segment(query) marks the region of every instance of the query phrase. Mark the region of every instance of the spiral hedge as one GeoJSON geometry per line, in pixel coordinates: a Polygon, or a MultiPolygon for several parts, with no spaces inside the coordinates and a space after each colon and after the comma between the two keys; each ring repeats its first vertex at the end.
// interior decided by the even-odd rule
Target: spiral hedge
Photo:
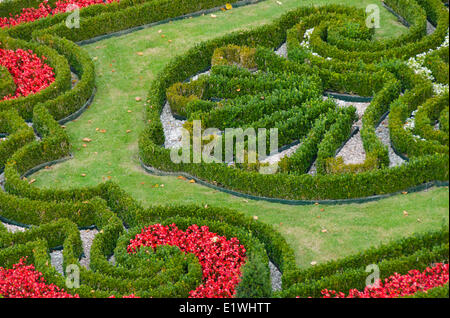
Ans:
{"type": "MultiPolygon", "coordinates": [[[[448,12],[439,0],[392,0],[384,1],[411,24],[408,34],[392,40],[372,41],[373,32],[365,27],[363,12],[344,6],[303,7],[288,13],[272,23],[252,30],[233,33],[198,45],[170,63],[151,85],[146,107],[148,124],[139,141],[139,155],[145,164],[164,171],[182,171],[222,187],[259,196],[289,199],[348,199],[393,192],[431,181],[448,181],[448,112],[448,96],[437,83],[448,84],[448,48],[434,50],[448,39],[448,12]],[[260,175],[247,166],[229,167],[223,164],[173,164],[165,147],[160,114],[167,98],[174,112],[191,120],[202,117],[211,126],[234,124],[269,128],[278,127],[282,132],[283,146],[304,138],[302,149],[281,163],[281,171],[272,175],[260,175]],[[372,102],[363,119],[362,135],[368,158],[358,173],[337,173],[330,170],[334,152],[347,137],[355,117],[354,108],[338,109],[332,100],[322,101],[325,91],[354,94],[371,98],[372,102]],[[387,148],[376,138],[375,129],[381,117],[388,111],[393,147],[410,161],[398,168],[388,168],[387,148]],[[432,74],[427,77],[411,68],[405,61],[433,48],[425,59],[432,74]],[[189,83],[184,81],[212,65],[211,75],[189,83]],[[288,59],[277,56],[272,51],[287,40],[288,59]],[[320,173],[316,176],[305,174],[306,168],[317,158],[320,173]],[[414,111],[416,126],[405,131],[404,124],[414,111]],[[427,19],[437,26],[431,36],[425,35],[427,19]],[[443,122],[439,130],[430,129],[431,121],[443,122]],[[242,104],[248,107],[243,117],[239,108],[242,104]],[[295,107],[279,108],[292,102],[295,107]],[[305,33],[310,43],[304,46],[305,33]],[[227,105],[217,110],[217,103],[227,105]]],[[[16,268],[24,273],[34,270],[41,274],[51,292],[88,297],[320,297],[323,289],[342,291],[363,287],[367,263],[379,263],[382,278],[414,269],[422,270],[436,262],[448,262],[448,229],[415,236],[370,249],[359,254],[304,270],[297,268],[293,251],[282,236],[270,226],[233,210],[204,206],[175,206],[155,205],[145,208],[113,182],[65,190],[36,188],[26,177],[34,171],[71,156],[69,137],[60,124],[75,117],[90,102],[95,91],[95,71],[90,56],[76,43],[215,8],[226,4],[241,5],[258,1],[186,0],[121,0],[104,3],[93,2],[81,9],[81,29],[66,28],[65,21],[70,13],[58,12],[56,0],[46,2],[52,13],[0,29],[0,50],[30,50],[54,71],[54,81],[34,93],[0,102],[0,131],[6,138],[0,145],[0,168],[4,170],[4,191],[0,191],[0,220],[25,227],[27,231],[11,233],[0,223],[0,268],[16,268]],[[68,287],[65,278],[51,265],[50,252],[63,249],[63,271],[76,267],[80,269],[80,286],[68,287]],[[90,251],[90,269],[80,266],[83,250],[79,229],[98,229],[90,251]],[[273,292],[270,281],[269,260],[282,272],[283,291],[273,292]],[[223,253],[223,259],[211,258],[207,251],[223,253]],[[71,86],[71,72],[80,78],[75,86],[71,86]],[[224,279],[208,280],[220,272],[224,279]],[[34,266],[24,268],[24,261],[34,266]],[[193,245],[204,246],[199,251],[193,245]]],[[[0,17],[20,15],[24,8],[39,8],[39,0],[11,0],[0,3],[0,17]]],[[[0,66],[0,94],[6,96],[15,90],[9,70],[0,66]]]]}

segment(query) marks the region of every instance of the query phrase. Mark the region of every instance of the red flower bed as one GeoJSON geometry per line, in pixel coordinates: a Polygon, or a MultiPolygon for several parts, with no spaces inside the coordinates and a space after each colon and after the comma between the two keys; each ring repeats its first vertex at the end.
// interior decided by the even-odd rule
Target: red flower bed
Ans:
{"type": "Polygon", "coordinates": [[[30,50],[26,51],[21,49],[13,50],[0,49],[0,64],[8,69],[13,78],[17,88],[14,96],[9,95],[4,97],[3,100],[12,99],[36,93],[50,85],[55,79],[53,69],[44,62],[46,58],[44,57],[40,58],[30,50]]]}
{"type": "Polygon", "coordinates": [[[412,295],[420,291],[425,291],[432,288],[442,286],[449,282],[449,264],[438,263],[435,266],[426,268],[423,272],[416,270],[411,270],[405,275],[400,275],[396,273],[392,276],[385,279],[384,282],[380,282],[378,287],[366,287],[362,292],[355,289],[349,291],[348,296],[341,292],[326,289],[322,291],[323,298],[395,298],[403,296],[412,295]]]}
{"type": "Polygon", "coordinates": [[[0,295],[5,298],[79,298],[78,295],[70,295],[55,285],[51,284],[46,284],[42,273],[36,271],[33,265],[26,265],[26,259],[22,258],[18,264],[13,265],[13,269],[5,269],[0,266],[0,295]]]}
{"type": "Polygon", "coordinates": [[[107,4],[113,2],[117,2],[120,0],[60,0],[55,3],[55,8],[53,8],[49,5],[47,0],[44,0],[39,6],[38,8],[24,8],[21,13],[14,16],[6,17],[0,17],[0,28],[11,27],[22,23],[31,22],[48,16],[66,12],[67,7],[70,5],[76,5],[80,8],[82,8],[97,4],[107,4]]]}
{"type": "Polygon", "coordinates": [[[135,239],[131,240],[127,249],[128,253],[134,253],[142,246],[152,247],[154,249],[158,246],[163,245],[178,246],[182,252],[191,253],[197,256],[202,267],[203,273],[203,283],[190,293],[190,298],[229,298],[235,296],[235,289],[240,280],[241,273],[240,268],[245,263],[246,257],[246,250],[244,246],[240,244],[237,238],[232,238],[228,240],[224,237],[211,232],[207,226],[200,227],[196,225],[192,225],[185,231],[179,230],[175,224],[168,226],[164,226],[157,224],[143,229],[141,234],[136,235],[135,239]]]}

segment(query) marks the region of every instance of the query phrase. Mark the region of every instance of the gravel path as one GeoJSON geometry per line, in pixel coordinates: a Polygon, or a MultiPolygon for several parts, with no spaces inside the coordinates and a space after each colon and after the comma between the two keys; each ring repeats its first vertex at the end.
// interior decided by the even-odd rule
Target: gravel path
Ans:
{"type": "Polygon", "coordinates": [[[272,288],[273,291],[281,291],[282,289],[282,279],[281,281],[282,274],[274,264],[270,261],[269,262],[270,274],[271,278],[272,288]]]}
{"type": "Polygon", "coordinates": [[[282,159],[285,157],[289,157],[297,151],[297,150],[301,145],[302,144],[297,144],[283,151],[269,156],[260,162],[263,163],[268,163],[272,165],[273,164],[277,163],[282,159]]]}
{"type": "Polygon", "coordinates": [[[172,114],[170,106],[167,101],[161,113],[160,119],[162,123],[165,137],[165,147],[169,149],[176,148],[181,148],[182,132],[183,125],[185,121],[175,119],[172,114]]]}
{"type": "MultiPolygon", "coordinates": [[[[345,164],[359,164],[364,162],[366,158],[366,154],[364,149],[360,131],[351,138],[348,141],[341,150],[337,153],[336,157],[339,156],[343,158],[345,164]]],[[[360,128],[362,127],[362,118],[364,114],[370,103],[366,102],[350,102],[334,99],[337,105],[344,107],[355,106],[358,119],[354,125],[360,128]]],[[[328,97],[324,96],[324,100],[328,99],[328,97]]]]}
{"type": "Polygon", "coordinates": [[[58,250],[50,253],[51,263],[51,265],[55,268],[57,272],[64,276],[63,263],[63,252],[62,250],[58,250]]]}
{"type": "Polygon", "coordinates": [[[388,125],[389,121],[387,116],[386,119],[382,121],[378,127],[376,129],[376,134],[381,141],[387,146],[388,146],[390,163],[388,167],[393,167],[401,165],[405,163],[405,161],[395,153],[391,145],[388,125]]]}
{"type": "Polygon", "coordinates": [[[366,156],[360,132],[358,132],[351,138],[347,142],[344,146],[336,155],[336,157],[342,157],[345,164],[357,164],[364,163],[366,156]]]}
{"type": "Polygon", "coordinates": [[[71,72],[71,79],[72,89],[78,84],[79,80],[79,79],[78,75],[73,72],[71,72]]]}
{"type": "Polygon", "coordinates": [[[428,21],[427,22],[427,35],[429,35],[433,33],[435,33],[433,32],[437,29],[428,21]]]}
{"type": "Polygon", "coordinates": [[[310,171],[309,169],[308,174],[313,175],[313,176],[317,174],[317,166],[316,161],[317,163],[316,159],[313,164],[311,166],[310,171]]]}

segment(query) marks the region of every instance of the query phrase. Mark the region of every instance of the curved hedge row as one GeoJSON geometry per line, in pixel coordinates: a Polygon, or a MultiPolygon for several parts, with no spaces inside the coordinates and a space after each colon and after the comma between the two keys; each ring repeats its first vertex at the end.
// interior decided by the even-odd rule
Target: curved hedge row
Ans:
{"type": "MultiPolygon", "coordinates": [[[[401,12],[413,26],[408,34],[398,39],[375,42],[375,53],[366,55],[367,42],[362,40],[356,42],[352,49],[348,48],[346,58],[335,54],[342,31],[334,31],[335,46],[323,40],[327,30],[336,30],[348,21],[363,22],[364,13],[344,6],[302,7],[286,14],[271,24],[248,31],[237,32],[201,44],[171,62],[152,84],[147,102],[147,114],[148,124],[140,139],[140,158],[144,164],[159,170],[173,172],[183,172],[220,187],[254,196],[292,200],[344,199],[366,197],[400,191],[431,181],[448,181],[448,146],[442,146],[439,151],[431,151],[411,160],[405,165],[389,168],[388,148],[376,135],[375,130],[384,114],[392,109],[390,127],[395,120],[395,105],[409,95],[426,94],[424,100],[434,95],[433,84],[404,63],[406,59],[413,55],[440,45],[445,39],[448,26],[448,13],[440,1],[428,0],[414,3],[422,9],[401,12]],[[209,87],[213,84],[221,88],[233,87],[236,79],[243,87],[236,94],[237,89],[227,90],[221,98],[228,98],[247,93],[246,82],[242,80],[245,70],[233,70],[227,81],[222,79],[223,85],[217,82],[217,66],[213,66],[210,78],[204,76],[193,82],[178,84],[218,62],[222,64],[236,64],[258,70],[258,77],[277,74],[282,78],[284,73],[320,76],[324,90],[374,97],[363,117],[361,132],[367,160],[362,165],[346,166],[329,158],[341,144],[331,132],[325,140],[325,130],[315,143],[309,137],[296,154],[280,163],[281,173],[273,175],[263,175],[217,163],[172,163],[169,149],[164,148],[164,136],[160,115],[166,99],[175,106],[174,111],[184,116],[188,115],[185,109],[197,116],[196,110],[210,114],[224,111],[207,99],[221,90],[209,87]],[[317,150],[327,148],[320,158],[320,172],[316,177],[304,173],[317,157],[317,150]],[[289,60],[277,56],[270,48],[278,48],[287,39],[289,60]],[[423,33],[427,18],[437,23],[437,30],[431,35],[427,36],[423,33]],[[326,48],[320,52],[322,57],[312,50],[314,37],[326,48]],[[310,46],[300,45],[306,41],[305,32],[312,27],[316,27],[310,35],[310,46]],[[379,60],[376,56],[401,57],[401,59],[379,60]],[[358,57],[358,63],[351,61],[348,56],[358,57]],[[330,24],[322,21],[338,21],[330,24]],[[323,172],[338,172],[329,174],[323,172]]],[[[406,148],[398,148],[391,128],[392,143],[397,152],[406,153],[406,148]]],[[[402,1],[385,1],[394,8],[402,7],[402,1]]]]}
{"type": "MultiPolygon", "coordinates": [[[[274,297],[270,286],[268,262],[273,262],[283,275],[283,291],[275,296],[318,295],[319,286],[336,287],[348,276],[347,287],[358,287],[363,261],[380,262],[384,274],[423,266],[428,262],[448,260],[448,232],[432,233],[365,252],[365,258],[349,258],[305,271],[297,269],[293,251],[282,236],[270,226],[232,210],[205,206],[159,206],[143,207],[116,184],[108,182],[91,187],[59,190],[35,188],[25,177],[35,169],[69,156],[71,148],[68,136],[58,123],[83,106],[92,95],[95,81],[94,68],[89,56],[72,42],[87,40],[95,36],[147,24],[224,4],[225,1],[122,0],[118,3],[81,9],[83,32],[76,33],[62,26],[67,14],[60,14],[0,31],[1,42],[16,47],[27,47],[48,57],[57,73],[54,95],[46,91],[8,104],[0,103],[0,132],[8,133],[8,139],[0,144],[0,151],[10,143],[12,148],[0,159],[5,168],[5,192],[0,191],[0,218],[4,221],[28,227],[26,232],[8,233],[0,223],[0,267],[9,267],[26,256],[44,276],[45,280],[82,297],[120,297],[131,295],[142,297],[184,297],[202,281],[200,261],[191,255],[185,255],[175,248],[144,249],[134,256],[125,251],[131,237],[145,226],[157,224],[169,225],[174,223],[183,231],[193,224],[207,226],[212,231],[231,239],[236,238],[245,246],[247,258],[242,270],[240,283],[236,287],[236,297],[274,297]],[[64,272],[70,264],[80,268],[80,287],[67,288],[65,278],[52,266],[49,251],[62,249],[64,272]],[[80,265],[83,250],[79,230],[94,227],[98,230],[90,251],[90,271],[80,265]],[[70,74],[69,66],[81,79],[72,90],[65,82],[70,74]],[[23,119],[32,120],[38,140],[23,119]],[[320,281],[313,286],[303,284],[308,277],[320,281]],[[116,256],[116,267],[110,263],[110,255],[116,256]],[[334,274],[342,269],[347,273],[341,277],[334,274]],[[16,134],[18,139],[11,143],[16,134]]],[[[303,198],[344,198],[391,192],[405,186],[416,185],[428,180],[448,180],[448,154],[435,154],[411,160],[409,164],[395,169],[372,169],[366,173],[313,176],[292,174],[264,176],[219,165],[185,165],[182,169],[240,191],[248,187],[248,192],[272,197],[303,198]],[[392,178],[392,183],[386,183],[386,174],[392,178]],[[428,167],[438,167],[431,175],[428,167]]],[[[274,89],[287,89],[291,81],[270,82],[284,72],[291,72],[297,84],[308,78],[306,86],[343,92],[351,91],[368,96],[376,91],[379,100],[367,120],[371,126],[393,93],[418,86],[415,77],[394,63],[382,66],[370,64],[362,66],[324,60],[312,66],[279,58],[270,49],[261,48],[239,51],[238,58],[248,66],[255,66],[270,75],[258,77],[236,68],[217,67],[217,76],[209,92],[217,96],[214,87],[231,84],[224,80],[228,71],[247,81],[242,90],[266,90],[269,84],[274,89]]],[[[250,47],[259,44],[271,48],[276,47],[285,40],[287,31],[296,25],[298,16],[307,16],[323,9],[303,8],[289,13],[273,24],[252,31],[235,33],[200,45],[172,63],[153,85],[148,103],[149,124],[140,140],[140,158],[156,167],[177,171],[165,149],[161,147],[164,142],[159,114],[166,99],[166,89],[208,67],[215,49],[231,44],[250,47]]],[[[330,116],[307,115],[315,119],[302,133],[307,137],[317,131],[332,143],[332,135],[345,129],[352,115],[351,108],[334,127],[330,116]]],[[[310,149],[302,148],[304,152],[286,165],[301,172],[319,150],[324,160],[336,145],[309,138],[310,149]]],[[[259,122],[262,127],[281,118],[290,118],[293,112],[285,109],[259,122]]],[[[37,0],[12,0],[9,13],[17,13],[22,6],[36,6],[37,0]]],[[[325,112],[334,104],[320,101],[316,97],[310,104],[325,112]]],[[[416,32],[399,41],[417,40],[423,35],[418,27],[416,32]]],[[[292,139],[293,131],[286,125],[286,143],[292,139]]],[[[196,100],[197,106],[207,109],[212,105],[196,100]]],[[[334,35],[336,44],[344,31],[338,29],[334,35]]],[[[340,7],[328,7],[324,10],[348,10],[340,7]]],[[[5,14],[5,6],[0,4],[0,16],[5,14]]],[[[415,19],[418,26],[423,21],[419,14],[415,19]]],[[[306,110],[301,104],[295,110],[306,110]]],[[[302,123],[299,116],[295,124],[302,123]]]]}

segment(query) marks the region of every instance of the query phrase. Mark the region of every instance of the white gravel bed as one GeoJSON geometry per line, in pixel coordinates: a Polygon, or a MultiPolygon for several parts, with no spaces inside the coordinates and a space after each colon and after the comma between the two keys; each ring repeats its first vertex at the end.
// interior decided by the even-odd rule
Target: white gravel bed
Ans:
{"type": "Polygon", "coordinates": [[[4,186],[5,178],[4,173],[3,171],[0,175],[0,188],[3,190],[1,191],[5,191],[4,186]]]}
{"type": "Polygon", "coordinates": [[[360,132],[358,132],[351,138],[347,142],[341,150],[337,153],[336,157],[342,157],[345,164],[360,164],[365,162],[366,156],[360,132]]]}
{"type": "Polygon", "coordinates": [[[200,73],[192,77],[190,81],[194,81],[198,79],[200,76],[205,75],[209,75],[211,72],[211,70],[207,70],[207,71],[200,73]]]}
{"type": "Polygon", "coordinates": [[[185,121],[174,119],[170,106],[167,101],[161,113],[160,119],[162,124],[165,137],[165,142],[164,146],[169,149],[176,148],[181,148],[182,135],[182,131],[183,125],[185,121]]]}
{"type": "Polygon", "coordinates": [[[7,232],[13,233],[20,232],[24,232],[28,229],[27,228],[14,225],[9,224],[7,223],[1,222],[6,228],[9,231],[7,232]]]}
{"type": "Polygon", "coordinates": [[[288,43],[284,42],[279,49],[275,51],[276,55],[280,56],[281,57],[287,58],[288,57],[287,52],[287,44],[288,43]]]}
{"type": "Polygon", "coordinates": [[[93,241],[95,237],[98,233],[98,230],[94,229],[90,230],[80,230],[80,235],[82,242],[84,257],[80,259],[80,265],[86,268],[87,269],[89,269],[90,259],[90,251],[92,244],[93,241]]]}
{"type": "Polygon", "coordinates": [[[428,21],[427,22],[427,35],[429,35],[433,33],[435,33],[433,32],[437,29],[428,21]]]}
{"type": "Polygon", "coordinates": [[[112,255],[108,260],[108,262],[114,266],[115,266],[116,262],[115,255],[112,255]]]}
{"type": "Polygon", "coordinates": [[[272,290],[275,291],[281,291],[282,289],[282,279],[281,281],[282,274],[274,264],[270,261],[269,262],[270,274],[271,278],[272,290]]]}
{"type": "Polygon", "coordinates": [[[379,139],[388,147],[389,152],[389,156],[390,162],[389,167],[393,167],[401,165],[405,163],[405,161],[395,153],[391,145],[390,139],[390,135],[388,125],[388,117],[386,117],[386,119],[382,121],[378,127],[376,129],[376,134],[379,139]]]}
{"type": "Polygon", "coordinates": [[[72,72],[71,73],[71,83],[72,89],[78,84],[79,80],[79,79],[78,75],[72,72]]]}
{"type": "Polygon", "coordinates": [[[313,176],[317,174],[317,163],[316,165],[317,160],[315,160],[313,164],[311,166],[309,172],[308,170],[308,174],[313,175],[313,176]]]}

